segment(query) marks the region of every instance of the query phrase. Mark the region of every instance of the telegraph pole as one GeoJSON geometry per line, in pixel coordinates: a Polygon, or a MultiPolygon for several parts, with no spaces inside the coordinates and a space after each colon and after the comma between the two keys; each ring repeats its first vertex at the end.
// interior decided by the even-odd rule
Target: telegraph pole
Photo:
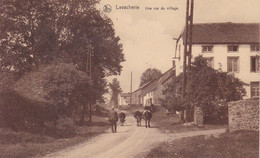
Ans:
{"type": "MultiPolygon", "coordinates": [[[[80,124],[82,125],[84,123],[86,110],[86,104],[87,104],[88,104],[89,110],[89,120],[91,123],[92,119],[92,114],[91,105],[93,100],[93,96],[91,94],[90,99],[89,97],[87,103],[82,105],[83,106],[82,109],[80,119],[80,124]]],[[[88,44],[87,48],[87,52],[86,67],[86,73],[88,77],[90,77],[91,80],[91,59],[93,48],[91,44],[86,43],[87,46],[88,44]]]]}
{"type": "Polygon", "coordinates": [[[131,73],[131,79],[130,83],[131,81],[130,86],[130,107],[132,104],[132,71],[131,73]]]}
{"type": "MultiPolygon", "coordinates": [[[[183,70],[182,87],[182,98],[184,102],[186,93],[185,92],[187,81],[187,73],[186,75],[187,69],[187,55],[188,57],[188,68],[190,68],[191,64],[192,43],[192,32],[193,18],[193,14],[194,0],[191,0],[191,4],[190,5],[190,0],[187,0],[186,7],[186,16],[185,33],[184,49],[183,64],[183,70]],[[188,47],[189,45],[189,49],[188,47]]],[[[189,104],[186,108],[186,118],[189,118],[186,120],[189,120],[190,105],[189,107],[189,104]]],[[[184,121],[184,110],[182,110],[181,113],[181,121],[184,121]]]]}
{"type": "MultiPolygon", "coordinates": [[[[183,63],[183,71],[182,86],[182,99],[184,102],[185,98],[185,92],[187,79],[186,74],[186,70],[187,56],[188,52],[187,54],[187,49],[188,33],[189,33],[188,28],[188,23],[189,19],[188,21],[189,13],[189,0],[187,0],[186,9],[186,17],[185,32],[184,48],[183,63]]],[[[181,122],[184,122],[184,109],[182,109],[181,112],[181,117],[180,115],[181,122]]]]}
{"type": "Polygon", "coordinates": [[[189,27],[189,53],[188,64],[188,68],[192,67],[191,66],[192,51],[192,36],[193,22],[193,12],[194,4],[194,0],[191,0],[191,2],[190,14],[189,19],[190,22],[189,27]]]}
{"type": "MultiPolygon", "coordinates": [[[[92,59],[90,58],[92,58],[93,48],[92,44],[89,44],[88,47],[87,61],[86,72],[87,74],[90,78],[90,80],[92,76],[90,75],[92,75],[91,72],[92,74],[91,69],[92,71],[91,67],[92,63],[92,59]]],[[[88,101],[89,107],[89,120],[91,123],[92,119],[92,107],[93,99],[94,99],[92,95],[90,97],[89,103],[88,101]]]]}

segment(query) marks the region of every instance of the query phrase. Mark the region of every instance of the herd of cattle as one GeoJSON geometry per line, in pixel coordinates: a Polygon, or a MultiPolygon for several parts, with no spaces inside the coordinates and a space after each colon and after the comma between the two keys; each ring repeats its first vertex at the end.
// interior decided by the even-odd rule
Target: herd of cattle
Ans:
{"type": "MultiPolygon", "coordinates": [[[[122,127],[123,126],[125,122],[126,118],[126,114],[124,112],[120,112],[118,115],[117,112],[113,109],[115,108],[112,108],[108,115],[108,119],[110,123],[112,132],[115,133],[117,129],[117,126],[118,118],[122,127]]],[[[137,122],[137,126],[140,127],[141,127],[141,123],[142,119],[145,121],[145,125],[146,129],[148,126],[150,129],[150,121],[152,117],[152,114],[150,110],[146,109],[143,112],[137,111],[134,112],[134,118],[135,118],[137,122]]]]}
{"type": "Polygon", "coordinates": [[[149,127],[150,129],[150,121],[152,117],[152,113],[148,110],[146,110],[142,112],[138,111],[137,110],[134,114],[134,117],[137,121],[137,126],[140,127],[141,127],[141,122],[143,118],[145,122],[145,126],[146,128],[149,127]]]}

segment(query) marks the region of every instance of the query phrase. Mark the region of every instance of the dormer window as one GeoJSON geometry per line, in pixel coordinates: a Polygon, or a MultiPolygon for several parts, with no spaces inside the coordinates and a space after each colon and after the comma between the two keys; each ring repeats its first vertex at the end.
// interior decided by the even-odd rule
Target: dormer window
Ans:
{"type": "Polygon", "coordinates": [[[259,44],[251,44],[250,47],[251,52],[255,52],[259,51],[259,44]]]}
{"type": "Polygon", "coordinates": [[[202,53],[212,53],[213,51],[213,46],[211,45],[207,45],[209,46],[202,46],[202,53]]]}
{"type": "Polygon", "coordinates": [[[239,46],[237,45],[229,45],[228,48],[228,52],[238,52],[239,46]]]}

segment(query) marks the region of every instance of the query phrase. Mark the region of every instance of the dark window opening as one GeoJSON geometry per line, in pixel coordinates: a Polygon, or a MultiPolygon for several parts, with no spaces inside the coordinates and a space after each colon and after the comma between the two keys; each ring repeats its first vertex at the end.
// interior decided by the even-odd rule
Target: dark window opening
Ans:
{"type": "Polygon", "coordinates": [[[250,49],[252,52],[259,51],[259,44],[252,44],[251,46],[250,44],[250,49]]]}
{"type": "Polygon", "coordinates": [[[237,52],[239,47],[240,46],[228,46],[228,52],[237,52]]]}
{"type": "Polygon", "coordinates": [[[259,72],[259,57],[251,57],[251,72],[259,72]]]}

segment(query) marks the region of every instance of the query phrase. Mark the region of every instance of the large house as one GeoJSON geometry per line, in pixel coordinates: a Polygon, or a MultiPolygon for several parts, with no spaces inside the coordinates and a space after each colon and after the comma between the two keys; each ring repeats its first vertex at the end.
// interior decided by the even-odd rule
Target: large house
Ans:
{"type": "Polygon", "coordinates": [[[167,84],[172,81],[172,80],[175,75],[175,67],[173,67],[160,76],[158,79],[154,80],[151,81],[147,83],[140,87],[132,93],[132,104],[146,106],[152,105],[150,104],[159,105],[160,103],[160,99],[162,99],[164,98],[163,91],[166,87],[167,89],[167,84]]]}
{"type": "MultiPolygon", "coordinates": [[[[259,97],[259,41],[259,35],[260,24],[256,23],[206,23],[204,24],[193,24],[192,45],[192,57],[201,55],[207,59],[208,65],[215,69],[220,69],[234,75],[244,82],[250,86],[245,86],[248,95],[244,98],[259,97]]],[[[176,48],[174,60],[176,65],[176,76],[182,71],[184,53],[185,29],[179,37],[176,43],[176,48]]]]}

